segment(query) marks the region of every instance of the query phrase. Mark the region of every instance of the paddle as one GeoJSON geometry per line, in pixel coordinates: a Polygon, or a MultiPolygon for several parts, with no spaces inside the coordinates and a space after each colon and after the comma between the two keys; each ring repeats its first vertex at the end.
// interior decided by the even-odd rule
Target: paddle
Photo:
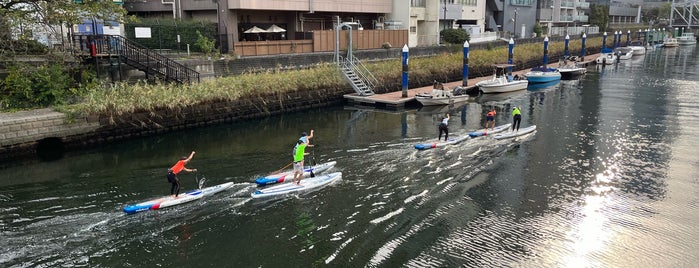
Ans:
{"type": "Polygon", "coordinates": [[[205,177],[202,177],[202,180],[198,180],[198,173],[197,171],[193,172],[195,173],[195,180],[197,183],[198,189],[201,189],[203,186],[206,179],[205,177]]]}
{"type": "Polygon", "coordinates": [[[281,168],[271,173],[270,174],[270,175],[275,174],[280,172],[291,165],[292,163],[293,165],[293,160],[281,168]]]}
{"type": "Polygon", "coordinates": [[[316,165],[314,153],[315,152],[313,149],[312,154],[312,158],[314,163],[311,164],[309,161],[310,167],[310,176],[311,178],[315,177],[315,175],[313,171],[313,166],[316,165]]]}

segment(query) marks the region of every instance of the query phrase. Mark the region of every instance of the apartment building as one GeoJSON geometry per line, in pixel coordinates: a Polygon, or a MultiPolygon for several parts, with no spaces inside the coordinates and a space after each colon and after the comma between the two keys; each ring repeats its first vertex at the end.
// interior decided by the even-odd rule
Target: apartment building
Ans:
{"type": "Polygon", "coordinates": [[[331,30],[337,22],[354,22],[357,28],[370,29],[382,28],[385,15],[392,12],[393,6],[393,0],[268,0],[264,1],[254,0],[126,0],[124,6],[129,13],[142,17],[156,17],[193,18],[216,22],[219,28],[219,32],[224,38],[221,45],[226,48],[233,47],[233,42],[238,42],[259,39],[260,35],[244,33],[254,27],[265,29],[274,25],[285,31],[278,37],[285,39],[304,39],[304,33],[320,30],[331,30]]]}

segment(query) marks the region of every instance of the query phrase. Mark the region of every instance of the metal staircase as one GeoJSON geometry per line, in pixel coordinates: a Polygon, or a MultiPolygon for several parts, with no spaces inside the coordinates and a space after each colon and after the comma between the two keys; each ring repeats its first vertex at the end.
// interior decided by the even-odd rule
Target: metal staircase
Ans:
{"type": "Polygon", "coordinates": [[[367,96],[374,95],[373,89],[378,83],[377,79],[373,75],[361,62],[358,58],[349,57],[351,58],[340,58],[339,67],[344,76],[350,83],[359,96],[367,96]]]}
{"type": "Polygon", "coordinates": [[[88,54],[94,58],[105,57],[118,57],[120,61],[140,70],[146,73],[146,77],[154,76],[169,82],[184,83],[199,82],[200,78],[200,74],[194,70],[156,52],[151,49],[146,48],[130,40],[118,35],[74,35],[73,42],[82,54],[88,54]]]}
{"type": "Polygon", "coordinates": [[[371,73],[361,62],[361,61],[353,56],[352,51],[352,27],[353,23],[342,23],[338,22],[335,31],[335,49],[334,51],[335,61],[343,75],[350,83],[359,96],[370,96],[375,94],[373,90],[378,83],[377,79],[371,73]],[[348,28],[348,33],[347,54],[344,58],[340,56],[340,46],[339,42],[340,38],[340,33],[344,28],[348,28]]]}

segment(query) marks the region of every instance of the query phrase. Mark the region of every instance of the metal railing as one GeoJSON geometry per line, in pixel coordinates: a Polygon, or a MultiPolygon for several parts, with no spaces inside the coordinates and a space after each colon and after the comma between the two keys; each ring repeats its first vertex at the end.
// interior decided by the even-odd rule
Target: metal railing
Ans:
{"type": "Polygon", "coordinates": [[[73,40],[76,49],[82,54],[87,54],[93,57],[106,56],[116,56],[123,62],[145,72],[147,76],[150,75],[155,75],[167,81],[182,83],[200,82],[200,74],[192,69],[158,53],[153,50],[146,48],[130,40],[118,35],[74,35],[73,40]]]}
{"type": "MultiPolygon", "coordinates": [[[[378,81],[375,77],[365,66],[359,59],[352,56],[346,58],[340,58],[340,68],[344,70],[351,70],[353,74],[357,75],[360,80],[367,88],[367,90],[363,90],[359,88],[353,83],[357,92],[362,95],[373,94],[373,89],[378,85],[378,81]]],[[[351,80],[346,71],[345,73],[346,77],[351,80]]]]}

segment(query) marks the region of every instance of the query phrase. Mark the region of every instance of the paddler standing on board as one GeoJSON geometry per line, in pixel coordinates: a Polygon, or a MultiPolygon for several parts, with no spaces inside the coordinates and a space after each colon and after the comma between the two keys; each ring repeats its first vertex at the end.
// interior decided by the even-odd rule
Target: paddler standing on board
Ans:
{"type": "Polygon", "coordinates": [[[182,170],[189,172],[196,172],[198,169],[189,169],[185,167],[185,164],[189,162],[193,157],[195,153],[193,150],[189,156],[190,157],[183,157],[173,166],[168,170],[167,176],[168,182],[172,183],[171,192],[172,197],[178,197],[180,189],[180,185],[177,176],[182,170]]]}
{"type": "Polygon", "coordinates": [[[438,127],[439,133],[438,138],[438,142],[441,138],[442,133],[446,134],[445,135],[445,141],[449,140],[448,139],[448,122],[450,118],[450,117],[449,113],[446,113],[444,117],[442,119],[438,127]]]}
{"type": "Polygon", "coordinates": [[[306,136],[304,131],[302,134],[302,137],[298,141],[294,148],[293,157],[293,168],[294,174],[292,182],[296,184],[296,185],[300,185],[301,178],[303,177],[304,169],[304,158],[307,153],[305,151],[306,147],[311,147],[314,145],[309,145],[310,140],[313,136],[315,130],[310,130],[310,135],[306,136]]]}
{"type": "Polygon", "coordinates": [[[516,106],[515,106],[512,111],[513,120],[512,131],[518,131],[521,121],[521,114],[520,109],[516,106]]]}
{"type": "Polygon", "coordinates": [[[487,135],[487,131],[490,124],[492,123],[491,130],[494,130],[495,122],[494,116],[496,115],[496,111],[495,108],[491,108],[491,110],[490,111],[486,113],[486,117],[485,132],[487,135]]]}

